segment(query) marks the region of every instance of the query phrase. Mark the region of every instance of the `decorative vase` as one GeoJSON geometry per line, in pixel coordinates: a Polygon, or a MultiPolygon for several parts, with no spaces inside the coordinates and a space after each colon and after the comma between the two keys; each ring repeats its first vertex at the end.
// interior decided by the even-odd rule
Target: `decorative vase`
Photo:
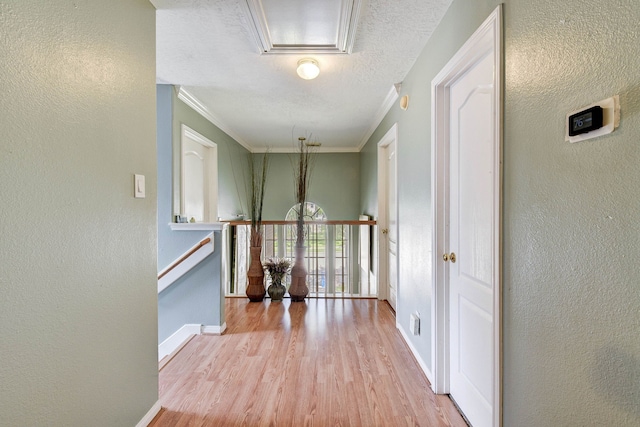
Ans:
{"type": "Polygon", "coordinates": [[[295,263],[291,271],[291,285],[289,289],[291,300],[295,302],[304,301],[309,292],[309,290],[306,284],[307,276],[307,271],[306,271],[304,255],[305,249],[304,247],[296,247],[295,263]]]}
{"type": "Polygon", "coordinates": [[[282,278],[274,279],[272,276],[272,284],[268,287],[267,291],[270,297],[272,302],[278,302],[282,301],[284,296],[286,292],[286,287],[282,283],[282,278]]]}
{"type": "Polygon", "coordinates": [[[264,284],[264,272],[260,257],[262,248],[259,246],[250,246],[250,255],[251,259],[248,271],[247,270],[248,284],[246,290],[246,294],[251,302],[260,302],[264,299],[266,292],[264,284]]]}

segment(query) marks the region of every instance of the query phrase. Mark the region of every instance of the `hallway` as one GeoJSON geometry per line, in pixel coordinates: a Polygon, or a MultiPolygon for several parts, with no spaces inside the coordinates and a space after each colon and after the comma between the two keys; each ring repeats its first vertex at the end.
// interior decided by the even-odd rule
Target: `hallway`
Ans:
{"type": "Polygon", "coordinates": [[[150,426],[336,426],[467,426],[447,396],[436,396],[431,391],[427,380],[395,326],[395,318],[387,303],[371,299],[309,299],[304,303],[293,303],[288,299],[281,303],[250,303],[244,298],[227,298],[226,303],[227,331],[221,336],[203,335],[194,337],[160,372],[160,399],[163,409],[150,426]]]}

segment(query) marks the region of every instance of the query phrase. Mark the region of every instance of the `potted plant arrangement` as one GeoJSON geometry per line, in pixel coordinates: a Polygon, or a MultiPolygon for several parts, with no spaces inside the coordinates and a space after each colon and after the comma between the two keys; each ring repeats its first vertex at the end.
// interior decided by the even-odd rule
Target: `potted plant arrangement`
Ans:
{"type": "Polygon", "coordinates": [[[249,155],[249,168],[250,178],[249,187],[246,192],[249,200],[251,228],[250,237],[250,262],[248,272],[247,270],[248,284],[246,290],[246,294],[251,302],[259,302],[264,299],[266,292],[264,284],[264,270],[261,262],[262,240],[262,214],[264,199],[265,188],[267,177],[269,162],[269,154],[267,151],[262,157],[261,162],[251,155],[249,155]]]}
{"type": "Polygon", "coordinates": [[[286,287],[283,283],[285,275],[288,273],[291,264],[289,260],[284,258],[280,259],[276,258],[277,259],[270,259],[264,263],[264,269],[270,274],[271,282],[267,290],[272,302],[277,302],[282,301],[286,291],[286,287]]]}
{"type": "Polygon", "coordinates": [[[292,161],[294,172],[294,183],[295,197],[298,204],[298,215],[296,221],[295,263],[291,271],[291,284],[289,289],[289,293],[292,301],[304,301],[309,292],[306,282],[307,278],[307,273],[305,265],[304,228],[304,216],[306,199],[313,163],[313,153],[312,146],[305,143],[306,137],[300,137],[298,153],[297,162],[292,161]]]}

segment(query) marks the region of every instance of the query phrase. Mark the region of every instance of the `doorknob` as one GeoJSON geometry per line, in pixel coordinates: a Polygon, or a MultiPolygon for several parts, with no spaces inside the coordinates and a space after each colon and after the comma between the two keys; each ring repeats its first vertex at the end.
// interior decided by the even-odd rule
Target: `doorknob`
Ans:
{"type": "Polygon", "coordinates": [[[446,254],[448,253],[443,254],[443,259],[445,262],[450,261],[453,263],[455,263],[457,258],[456,259],[456,255],[453,251],[451,254],[446,254]]]}
{"type": "Polygon", "coordinates": [[[383,228],[382,233],[386,235],[386,233],[387,235],[389,230],[388,229],[384,229],[383,228]]]}

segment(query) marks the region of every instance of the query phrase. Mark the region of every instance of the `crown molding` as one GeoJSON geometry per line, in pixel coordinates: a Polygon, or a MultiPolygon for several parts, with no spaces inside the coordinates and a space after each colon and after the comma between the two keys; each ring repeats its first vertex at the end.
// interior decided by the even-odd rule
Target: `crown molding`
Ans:
{"type": "Polygon", "coordinates": [[[371,126],[362,139],[357,149],[358,152],[362,150],[368,141],[398,98],[399,96],[398,92],[394,84],[390,89],[383,103],[378,110],[373,121],[371,126]]]}
{"type": "Polygon", "coordinates": [[[228,135],[245,148],[251,152],[254,152],[254,148],[241,138],[228,126],[219,118],[212,113],[206,106],[187,90],[182,86],[178,86],[178,98],[228,135]]]}
{"type": "MultiPolygon", "coordinates": [[[[297,152],[296,147],[285,148],[287,147],[268,148],[264,147],[253,147],[243,140],[216,116],[200,101],[186,89],[182,86],[177,86],[178,90],[178,98],[231,137],[242,146],[252,153],[263,153],[267,151],[274,153],[293,153],[297,152]]],[[[366,132],[361,140],[359,145],[354,147],[317,147],[313,150],[318,153],[345,153],[360,152],[364,147],[391,108],[400,96],[394,84],[390,89],[385,99],[379,108],[370,127],[366,132]]]]}

